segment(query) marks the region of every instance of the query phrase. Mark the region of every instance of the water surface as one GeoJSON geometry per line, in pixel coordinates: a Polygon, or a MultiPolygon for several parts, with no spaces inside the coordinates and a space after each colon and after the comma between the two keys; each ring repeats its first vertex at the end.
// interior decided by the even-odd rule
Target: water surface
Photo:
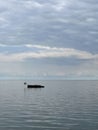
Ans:
{"type": "Polygon", "coordinates": [[[98,81],[28,81],[28,83],[45,85],[45,88],[37,89],[27,89],[25,85],[24,86],[24,81],[12,81],[8,80],[10,81],[0,81],[0,130],[98,130],[98,81]]]}

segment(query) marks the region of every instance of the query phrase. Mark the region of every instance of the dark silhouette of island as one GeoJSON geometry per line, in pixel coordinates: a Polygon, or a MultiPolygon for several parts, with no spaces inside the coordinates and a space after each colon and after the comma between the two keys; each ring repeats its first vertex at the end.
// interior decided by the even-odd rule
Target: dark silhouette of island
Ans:
{"type": "Polygon", "coordinates": [[[44,88],[44,86],[40,85],[27,85],[27,88],[44,88]]]}
{"type": "Polygon", "coordinates": [[[24,85],[27,85],[27,88],[43,88],[46,87],[42,85],[38,85],[36,84],[34,85],[28,84],[25,82],[24,81],[24,85]]]}

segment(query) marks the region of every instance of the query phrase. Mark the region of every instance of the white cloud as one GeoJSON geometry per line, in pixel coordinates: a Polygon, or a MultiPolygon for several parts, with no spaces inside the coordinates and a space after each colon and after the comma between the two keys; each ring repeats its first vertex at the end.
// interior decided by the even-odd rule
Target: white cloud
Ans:
{"type": "Polygon", "coordinates": [[[31,51],[31,50],[27,52],[21,52],[17,53],[19,52],[13,53],[11,54],[7,52],[3,53],[0,54],[0,59],[1,63],[3,61],[10,61],[8,62],[13,61],[11,62],[16,61],[23,61],[30,58],[38,58],[36,59],[41,58],[63,58],[61,57],[66,58],[68,58],[73,57],[77,59],[96,59],[98,58],[98,54],[94,55],[90,53],[85,51],[81,51],[76,49],[70,48],[60,48],[47,46],[37,45],[25,45],[25,47],[30,48],[36,49],[34,50],[36,51],[31,51]],[[37,48],[37,52],[36,50],[37,48]]]}
{"type": "Polygon", "coordinates": [[[24,4],[26,8],[32,9],[33,8],[42,8],[43,6],[43,4],[41,4],[35,1],[26,1],[24,4]]]}
{"type": "Polygon", "coordinates": [[[60,1],[62,0],[58,1],[54,6],[53,4],[53,8],[57,11],[61,11],[62,10],[67,6],[68,2],[66,1],[60,1]]]}
{"type": "Polygon", "coordinates": [[[5,47],[8,46],[4,44],[0,44],[0,47],[5,47]]]}

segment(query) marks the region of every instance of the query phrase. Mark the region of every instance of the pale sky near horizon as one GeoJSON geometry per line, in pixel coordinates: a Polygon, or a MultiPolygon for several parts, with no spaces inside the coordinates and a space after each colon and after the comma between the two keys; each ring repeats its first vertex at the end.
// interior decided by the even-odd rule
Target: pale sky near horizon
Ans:
{"type": "Polygon", "coordinates": [[[57,77],[66,78],[66,77],[70,78],[74,77],[79,78],[83,77],[98,78],[98,1],[96,0],[46,0],[48,1],[42,0],[4,0],[0,0],[0,78],[11,77],[57,77]]]}

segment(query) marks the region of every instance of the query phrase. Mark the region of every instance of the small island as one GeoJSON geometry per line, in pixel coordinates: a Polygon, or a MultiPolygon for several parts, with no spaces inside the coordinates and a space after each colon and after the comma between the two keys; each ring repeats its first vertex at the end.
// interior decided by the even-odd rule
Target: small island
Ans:
{"type": "Polygon", "coordinates": [[[46,87],[42,85],[38,85],[36,84],[34,85],[28,84],[25,82],[24,81],[24,85],[27,85],[27,88],[43,88],[46,87]]]}
{"type": "Polygon", "coordinates": [[[27,88],[44,88],[46,86],[38,85],[27,85],[27,88]]]}

